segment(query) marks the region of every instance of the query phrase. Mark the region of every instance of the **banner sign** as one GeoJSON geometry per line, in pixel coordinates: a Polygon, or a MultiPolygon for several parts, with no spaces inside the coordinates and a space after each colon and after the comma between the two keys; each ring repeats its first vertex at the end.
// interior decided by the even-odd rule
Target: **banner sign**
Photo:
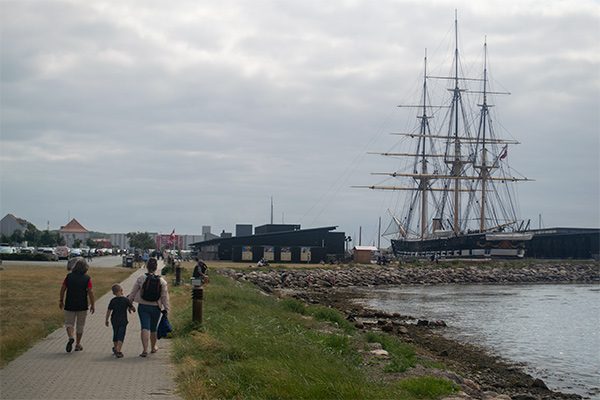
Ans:
{"type": "Polygon", "coordinates": [[[311,257],[311,252],[310,247],[302,247],[301,250],[301,261],[308,262],[310,261],[311,257]]]}
{"type": "Polygon", "coordinates": [[[274,261],[275,259],[275,254],[274,247],[272,246],[266,246],[264,247],[264,251],[263,258],[267,261],[274,261]]]}
{"type": "Polygon", "coordinates": [[[253,260],[253,256],[252,247],[250,246],[242,246],[242,260],[245,261],[251,261],[253,260]]]}

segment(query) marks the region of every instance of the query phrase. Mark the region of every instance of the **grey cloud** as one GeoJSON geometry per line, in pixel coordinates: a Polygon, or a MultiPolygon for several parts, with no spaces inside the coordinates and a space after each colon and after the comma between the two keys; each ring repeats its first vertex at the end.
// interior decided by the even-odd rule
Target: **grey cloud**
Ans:
{"type": "MultiPolygon", "coordinates": [[[[195,233],[203,223],[230,230],[236,222],[262,223],[268,220],[269,195],[276,197],[276,221],[284,211],[286,222],[299,222],[309,226],[335,224],[351,233],[362,224],[372,237],[377,218],[395,205],[399,195],[350,189],[349,185],[374,183],[368,172],[394,169],[395,163],[363,153],[391,148],[395,140],[387,132],[403,130],[407,123],[394,105],[415,100],[409,94],[418,92],[424,48],[428,48],[432,71],[446,74],[454,7],[432,2],[343,2],[178,2],[176,7],[142,1],[122,3],[3,2],[1,6],[1,161],[2,212],[12,212],[42,225],[50,218],[54,227],[63,224],[68,210],[90,229],[111,231],[143,229],[195,233]]],[[[509,89],[514,95],[497,100],[499,120],[522,145],[509,153],[515,169],[538,180],[521,189],[522,213],[529,218],[542,212],[553,226],[600,224],[597,206],[598,92],[597,23],[587,6],[562,15],[547,15],[516,8],[512,15],[494,2],[482,9],[467,4],[459,7],[461,42],[470,73],[480,74],[483,37],[487,32],[496,89],[509,89]],[[595,184],[571,178],[583,169],[595,179],[595,184]],[[582,210],[560,213],[566,204],[575,204],[582,210]],[[553,199],[540,205],[539,196],[553,199]]]]}

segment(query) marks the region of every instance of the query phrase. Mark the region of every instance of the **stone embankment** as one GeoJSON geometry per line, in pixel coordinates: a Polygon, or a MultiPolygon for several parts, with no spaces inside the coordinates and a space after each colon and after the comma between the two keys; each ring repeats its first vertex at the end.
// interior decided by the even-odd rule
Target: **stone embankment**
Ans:
{"type": "Polygon", "coordinates": [[[223,269],[221,273],[239,280],[245,280],[253,283],[268,292],[276,288],[304,289],[337,287],[418,284],[487,284],[550,283],[600,283],[600,264],[596,263],[578,264],[534,264],[523,266],[476,266],[442,266],[438,265],[422,266],[403,265],[393,266],[349,266],[334,268],[321,268],[297,270],[284,269],[244,270],[223,269]]]}

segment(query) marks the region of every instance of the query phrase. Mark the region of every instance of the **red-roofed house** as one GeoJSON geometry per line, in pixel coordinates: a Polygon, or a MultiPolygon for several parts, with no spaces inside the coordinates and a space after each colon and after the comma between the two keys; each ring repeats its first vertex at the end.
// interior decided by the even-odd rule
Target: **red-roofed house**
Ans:
{"type": "Polygon", "coordinates": [[[61,227],[59,231],[61,235],[65,238],[66,244],[68,247],[72,247],[75,241],[78,239],[81,241],[82,246],[85,246],[85,243],[90,236],[89,231],[85,228],[74,218],[69,222],[69,223],[61,227]]]}

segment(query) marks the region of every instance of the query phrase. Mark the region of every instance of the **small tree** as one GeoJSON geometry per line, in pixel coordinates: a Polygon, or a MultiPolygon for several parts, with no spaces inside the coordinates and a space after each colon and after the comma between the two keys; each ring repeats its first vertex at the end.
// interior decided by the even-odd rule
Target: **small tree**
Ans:
{"type": "Polygon", "coordinates": [[[130,247],[141,249],[148,249],[155,248],[156,246],[155,242],[152,238],[148,232],[131,232],[126,235],[128,236],[130,247]]]}
{"type": "Polygon", "coordinates": [[[59,234],[61,233],[55,232],[55,241],[56,245],[60,246],[64,246],[66,245],[66,241],[64,237],[59,234]]]}
{"type": "Polygon", "coordinates": [[[80,248],[82,243],[82,240],[80,239],[75,239],[73,243],[73,247],[76,248],[80,248]]]}
{"type": "Polygon", "coordinates": [[[86,241],[86,246],[91,247],[89,248],[94,248],[96,247],[96,243],[93,239],[89,238],[86,241]]]}
{"type": "Polygon", "coordinates": [[[23,238],[27,241],[29,245],[34,246],[39,246],[41,237],[41,233],[32,223],[28,223],[25,231],[23,234],[23,238]]]}
{"type": "Polygon", "coordinates": [[[18,244],[22,242],[24,240],[22,232],[19,230],[15,230],[11,236],[10,237],[12,244],[18,244]]]}
{"type": "Polygon", "coordinates": [[[55,237],[48,230],[44,230],[46,231],[41,232],[39,243],[43,246],[55,246],[56,244],[55,237]]]}

